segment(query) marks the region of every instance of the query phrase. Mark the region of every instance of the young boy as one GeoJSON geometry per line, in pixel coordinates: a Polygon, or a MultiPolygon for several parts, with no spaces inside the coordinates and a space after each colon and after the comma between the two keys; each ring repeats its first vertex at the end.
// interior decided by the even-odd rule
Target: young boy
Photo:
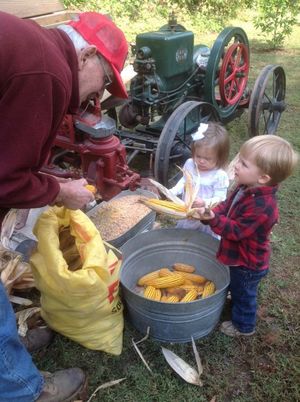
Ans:
{"type": "Polygon", "coordinates": [[[291,146],[286,140],[274,135],[260,135],[252,138],[242,145],[239,154],[239,159],[235,167],[235,180],[237,184],[237,188],[230,196],[211,211],[207,212],[202,208],[198,209],[200,219],[211,227],[214,232],[222,237],[217,255],[219,261],[229,266],[230,272],[230,287],[232,303],[232,319],[221,324],[220,331],[231,337],[254,335],[255,331],[257,303],[257,291],[259,282],[268,273],[270,254],[270,234],[273,226],[278,220],[278,211],[276,195],[278,184],[291,175],[298,161],[298,156],[291,146]]]}

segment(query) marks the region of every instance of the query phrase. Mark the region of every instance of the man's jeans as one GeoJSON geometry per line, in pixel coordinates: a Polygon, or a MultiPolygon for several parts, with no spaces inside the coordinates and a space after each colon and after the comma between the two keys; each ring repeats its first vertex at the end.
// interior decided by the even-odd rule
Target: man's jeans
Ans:
{"type": "Polygon", "coordinates": [[[240,266],[230,267],[230,286],[232,305],[231,315],[233,324],[240,332],[249,333],[255,330],[257,305],[257,293],[259,282],[268,272],[268,270],[260,271],[256,271],[240,266]]]}
{"type": "Polygon", "coordinates": [[[30,355],[20,341],[17,331],[15,315],[8,299],[7,294],[1,282],[0,283],[0,401],[11,402],[31,402],[37,399],[42,391],[43,385],[43,378],[33,363],[30,355]]]}

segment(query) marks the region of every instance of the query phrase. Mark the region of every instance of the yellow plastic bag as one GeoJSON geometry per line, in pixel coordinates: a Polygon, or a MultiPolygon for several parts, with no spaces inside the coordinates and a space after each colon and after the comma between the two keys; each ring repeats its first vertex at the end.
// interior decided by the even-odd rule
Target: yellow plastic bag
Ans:
{"type": "Polygon", "coordinates": [[[38,240],[37,250],[32,256],[30,260],[36,284],[41,293],[41,315],[52,329],[90,349],[99,350],[118,356],[122,350],[123,328],[123,307],[118,295],[119,285],[119,272],[121,264],[121,255],[117,250],[108,244],[104,244],[98,231],[89,218],[81,210],[73,211],[64,208],[54,207],[41,214],[33,231],[38,240]]]}

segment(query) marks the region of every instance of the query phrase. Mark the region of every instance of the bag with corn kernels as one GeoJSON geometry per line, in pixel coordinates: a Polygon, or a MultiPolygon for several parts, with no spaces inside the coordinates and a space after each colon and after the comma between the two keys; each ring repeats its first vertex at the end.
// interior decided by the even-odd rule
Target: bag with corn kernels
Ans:
{"type": "Polygon", "coordinates": [[[90,349],[103,351],[118,356],[122,350],[123,328],[123,307],[119,297],[119,272],[121,264],[121,256],[118,250],[103,242],[98,231],[90,219],[80,210],[73,211],[64,208],[54,207],[49,209],[40,216],[34,228],[34,233],[38,241],[37,251],[32,255],[30,261],[36,285],[41,293],[41,313],[42,317],[52,329],[90,349]]]}

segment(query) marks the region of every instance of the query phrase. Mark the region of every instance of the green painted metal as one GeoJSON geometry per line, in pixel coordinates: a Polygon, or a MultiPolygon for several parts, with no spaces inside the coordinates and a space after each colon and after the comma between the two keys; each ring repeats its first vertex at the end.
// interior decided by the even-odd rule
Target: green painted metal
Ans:
{"type": "MultiPolygon", "coordinates": [[[[167,79],[171,77],[175,77],[179,75],[184,74],[191,70],[193,57],[194,35],[191,31],[178,32],[174,31],[157,31],[155,32],[150,32],[137,35],[136,40],[136,48],[139,49],[147,47],[150,49],[150,56],[156,61],[156,72],[158,75],[167,79]]],[[[179,82],[175,82],[171,86],[177,86],[179,82]]]]}

